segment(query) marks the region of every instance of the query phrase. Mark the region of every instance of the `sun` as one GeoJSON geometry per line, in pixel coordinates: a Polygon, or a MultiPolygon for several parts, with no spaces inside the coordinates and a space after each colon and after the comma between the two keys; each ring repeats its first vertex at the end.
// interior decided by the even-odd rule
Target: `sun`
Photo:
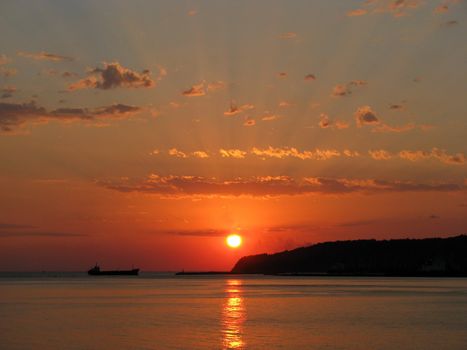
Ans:
{"type": "Polygon", "coordinates": [[[229,247],[234,248],[238,248],[242,243],[242,237],[237,234],[229,234],[226,239],[226,243],[229,247]]]}

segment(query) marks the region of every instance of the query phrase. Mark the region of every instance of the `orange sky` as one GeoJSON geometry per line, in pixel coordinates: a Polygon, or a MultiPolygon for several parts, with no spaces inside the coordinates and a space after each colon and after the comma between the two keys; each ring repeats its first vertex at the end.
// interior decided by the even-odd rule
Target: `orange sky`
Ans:
{"type": "Polygon", "coordinates": [[[447,236],[467,233],[466,103],[467,49],[465,45],[466,1],[381,0],[292,2],[267,0],[224,2],[198,1],[163,2],[87,1],[59,3],[46,1],[29,2],[17,1],[0,5],[0,270],[84,270],[98,261],[105,269],[138,266],[145,270],[229,269],[243,255],[283,250],[322,241],[342,239],[447,236]],[[244,237],[243,245],[237,250],[226,248],[225,235],[235,231],[244,237]]]}

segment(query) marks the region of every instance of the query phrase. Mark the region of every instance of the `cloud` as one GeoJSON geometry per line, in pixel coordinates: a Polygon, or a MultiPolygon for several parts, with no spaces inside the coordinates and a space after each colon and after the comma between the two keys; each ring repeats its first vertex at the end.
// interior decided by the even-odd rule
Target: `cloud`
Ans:
{"type": "Polygon", "coordinates": [[[247,126],[248,127],[256,125],[256,121],[254,119],[250,118],[246,118],[243,124],[243,126],[247,126]]]}
{"type": "Polygon", "coordinates": [[[44,51],[38,52],[28,52],[21,51],[17,52],[18,57],[19,56],[32,59],[34,60],[60,62],[68,61],[72,61],[75,59],[74,58],[67,56],[60,55],[51,53],[48,53],[44,51]]]}
{"type": "Polygon", "coordinates": [[[343,155],[349,158],[351,158],[360,157],[360,153],[357,151],[352,151],[350,150],[346,149],[343,152],[342,151],[343,155]]]}
{"type": "Polygon", "coordinates": [[[433,13],[438,14],[447,12],[449,9],[448,5],[444,4],[442,4],[438,6],[434,9],[433,13]]]}
{"type": "Polygon", "coordinates": [[[392,154],[389,152],[385,150],[379,149],[381,150],[371,150],[368,152],[373,159],[378,160],[388,160],[392,158],[393,158],[392,154]]]}
{"type": "Polygon", "coordinates": [[[13,132],[14,130],[23,126],[27,123],[46,123],[50,121],[66,121],[81,120],[89,122],[93,122],[105,119],[120,119],[129,117],[142,110],[141,108],[122,104],[117,104],[95,108],[59,108],[48,112],[44,107],[38,105],[33,101],[26,103],[0,103],[0,132],[7,133],[13,132]]]}
{"type": "Polygon", "coordinates": [[[340,156],[341,155],[339,151],[331,149],[327,150],[321,149],[316,149],[312,151],[300,151],[293,147],[276,148],[269,146],[268,148],[262,149],[255,147],[251,149],[251,154],[263,158],[275,158],[282,159],[290,157],[299,159],[304,160],[310,159],[315,160],[325,160],[340,156]]]}
{"type": "Polygon", "coordinates": [[[168,154],[171,156],[177,157],[180,158],[188,158],[188,155],[185,153],[175,148],[172,148],[168,150],[168,154]]]}
{"type": "Polygon", "coordinates": [[[459,22],[456,20],[450,20],[448,21],[447,21],[441,24],[441,26],[446,27],[451,27],[457,25],[459,22]]]}
{"type": "Polygon", "coordinates": [[[194,157],[203,159],[208,158],[209,158],[209,154],[207,152],[203,151],[194,151],[192,154],[194,157]]]}
{"type": "Polygon", "coordinates": [[[392,159],[397,158],[414,162],[424,160],[434,159],[439,161],[445,164],[454,165],[461,165],[466,163],[466,157],[463,153],[449,154],[444,150],[433,147],[431,151],[415,150],[403,150],[397,153],[392,153],[388,151],[382,149],[376,150],[371,150],[368,152],[373,159],[378,160],[388,160],[392,159]]]}
{"type": "Polygon", "coordinates": [[[358,9],[354,11],[362,10],[363,11],[367,10],[367,13],[375,14],[388,13],[395,17],[399,17],[406,16],[412,11],[416,9],[423,4],[423,0],[366,0],[363,4],[367,9],[358,9]]]}
{"type": "Polygon", "coordinates": [[[199,96],[203,96],[206,94],[205,89],[203,81],[202,83],[194,85],[189,89],[182,92],[183,95],[185,96],[194,97],[199,96]]]}
{"type": "Polygon", "coordinates": [[[237,149],[220,149],[219,152],[220,155],[225,158],[229,158],[242,159],[246,157],[247,152],[237,149]]]}
{"type": "Polygon", "coordinates": [[[332,121],[327,114],[323,113],[320,116],[320,120],[318,124],[321,128],[327,128],[344,129],[349,127],[350,125],[347,123],[343,121],[335,120],[337,121],[332,121]]]}
{"type": "Polygon", "coordinates": [[[255,108],[255,106],[251,104],[245,104],[239,107],[236,105],[234,101],[231,101],[229,109],[226,111],[224,113],[225,116],[233,116],[241,113],[245,111],[250,110],[255,108]]]}
{"type": "Polygon", "coordinates": [[[120,87],[127,88],[150,88],[155,86],[155,81],[151,78],[149,70],[144,70],[140,73],[124,67],[117,62],[108,63],[104,62],[104,68],[95,68],[88,72],[88,77],[87,77],[69,85],[68,90],[71,91],[82,89],[98,89],[107,90],[120,87]]]}
{"type": "Polygon", "coordinates": [[[372,129],[373,132],[392,132],[397,133],[406,132],[412,130],[413,130],[418,127],[413,123],[409,123],[404,125],[398,126],[391,126],[386,124],[382,124],[372,129]]]}
{"type": "Polygon", "coordinates": [[[339,84],[333,87],[332,96],[338,97],[339,96],[346,96],[352,93],[351,90],[345,85],[339,84]]]}
{"type": "Polygon", "coordinates": [[[226,85],[225,82],[221,81],[214,81],[216,82],[211,82],[207,84],[207,89],[210,91],[214,91],[219,90],[225,88],[226,85]]]}
{"type": "Polygon", "coordinates": [[[354,9],[356,10],[352,10],[348,12],[347,11],[347,16],[352,17],[356,16],[360,16],[364,15],[368,13],[368,10],[364,9],[354,9]]]}
{"type": "Polygon", "coordinates": [[[61,72],[55,69],[43,69],[41,73],[48,76],[59,76],[65,79],[78,77],[78,74],[73,72],[67,71],[65,71],[61,72]]]}
{"type": "Polygon", "coordinates": [[[313,74],[307,74],[306,76],[305,74],[304,80],[307,81],[312,81],[316,80],[316,76],[313,74]]]}
{"type": "Polygon", "coordinates": [[[3,99],[12,97],[13,95],[17,90],[15,87],[8,86],[0,89],[0,98],[3,99]]]}
{"type": "Polygon", "coordinates": [[[284,32],[286,33],[282,33],[278,38],[280,39],[284,39],[286,40],[289,39],[293,39],[298,37],[297,33],[293,32],[284,32]]]}
{"type": "Polygon", "coordinates": [[[358,127],[360,127],[366,125],[374,125],[379,123],[379,121],[375,113],[371,108],[370,106],[363,106],[358,108],[354,115],[358,127]]]}
{"type": "Polygon", "coordinates": [[[227,230],[219,229],[204,229],[200,230],[172,230],[166,231],[166,233],[176,235],[187,236],[208,237],[222,237],[227,235],[228,231],[227,230]]]}
{"type": "Polygon", "coordinates": [[[0,56],[0,65],[4,65],[9,63],[10,61],[10,60],[6,55],[2,54],[0,56]]]}
{"type": "Polygon", "coordinates": [[[368,82],[364,80],[353,80],[348,83],[349,86],[356,86],[356,87],[360,86],[364,86],[368,84],[368,82]]]}
{"type": "Polygon", "coordinates": [[[280,118],[280,116],[269,112],[265,112],[261,118],[262,121],[272,121],[280,118]]]}
{"type": "Polygon", "coordinates": [[[56,238],[75,237],[80,237],[89,236],[86,234],[79,233],[59,232],[37,231],[25,231],[1,232],[0,230],[0,238],[4,238],[27,237],[52,237],[56,238]]]}
{"type": "Polygon", "coordinates": [[[426,151],[419,151],[421,150],[416,151],[406,150],[400,151],[398,155],[402,159],[404,159],[412,161],[416,161],[430,159],[436,159],[443,163],[447,164],[460,165],[466,163],[466,157],[463,153],[449,154],[444,150],[436,148],[432,148],[432,150],[428,152],[426,151]]]}
{"type": "Polygon", "coordinates": [[[445,0],[440,3],[433,11],[434,14],[441,14],[445,13],[449,11],[451,5],[459,4],[460,0],[445,0]]]}
{"type": "Polygon", "coordinates": [[[370,194],[400,192],[447,192],[464,191],[466,186],[455,183],[419,183],[370,179],[322,178],[312,178],[306,177],[298,179],[287,176],[259,176],[226,180],[193,176],[178,176],[174,175],[164,176],[152,174],[145,179],[138,180],[102,181],[97,184],[112,190],[123,192],[135,192],[153,194],[166,197],[175,197],[198,196],[204,197],[219,196],[236,197],[240,196],[267,197],[324,194],[336,194],[361,193],[370,194]]]}
{"type": "Polygon", "coordinates": [[[288,108],[293,106],[293,104],[287,101],[283,100],[278,103],[278,107],[281,108],[288,108]]]}
{"type": "Polygon", "coordinates": [[[224,115],[229,116],[233,116],[242,112],[242,109],[238,108],[235,104],[231,102],[229,110],[228,110],[224,112],[224,115]]]}
{"type": "Polygon", "coordinates": [[[332,96],[337,97],[347,96],[353,93],[353,88],[358,87],[364,86],[368,84],[367,81],[361,80],[353,80],[345,84],[339,84],[333,87],[332,96]]]}
{"type": "Polygon", "coordinates": [[[0,67],[0,75],[6,78],[13,76],[17,74],[17,69],[13,68],[10,68],[0,67]]]}

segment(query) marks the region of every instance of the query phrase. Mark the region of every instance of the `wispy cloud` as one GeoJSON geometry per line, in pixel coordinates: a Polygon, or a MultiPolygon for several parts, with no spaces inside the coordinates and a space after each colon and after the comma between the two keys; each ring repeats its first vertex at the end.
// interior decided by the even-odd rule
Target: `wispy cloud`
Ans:
{"type": "Polygon", "coordinates": [[[121,65],[117,62],[108,63],[104,62],[104,68],[95,68],[89,71],[87,77],[69,85],[68,90],[73,91],[81,89],[98,89],[107,90],[117,88],[150,88],[155,86],[155,82],[151,77],[150,70],[144,70],[141,72],[134,71],[121,65]]]}
{"type": "Polygon", "coordinates": [[[153,174],[143,180],[105,181],[98,182],[101,186],[122,192],[136,192],[153,194],[168,197],[202,196],[220,196],[235,197],[239,196],[268,197],[320,194],[344,194],[360,192],[367,194],[372,194],[392,192],[447,192],[464,191],[466,187],[462,184],[452,183],[419,183],[370,179],[324,178],[314,178],[306,177],[298,179],[287,176],[260,176],[227,180],[194,176],[162,176],[153,174]]]}
{"type": "Polygon", "coordinates": [[[421,6],[424,2],[421,0],[366,0],[362,3],[362,7],[351,11],[347,12],[347,16],[353,17],[358,16],[369,14],[375,14],[388,13],[395,17],[401,17],[406,16],[412,11],[416,9],[421,6]]]}
{"type": "Polygon", "coordinates": [[[196,84],[194,85],[190,88],[182,92],[182,93],[184,96],[193,97],[204,96],[206,93],[204,85],[204,83],[199,83],[201,84],[196,84]]]}
{"type": "Polygon", "coordinates": [[[244,159],[248,152],[237,149],[221,149],[220,148],[219,153],[222,157],[227,158],[244,159]]]}
{"type": "Polygon", "coordinates": [[[269,146],[270,147],[262,149],[255,147],[251,149],[251,154],[263,158],[275,158],[282,159],[290,157],[299,159],[304,160],[308,159],[319,160],[325,160],[340,156],[341,154],[339,151],[331,149],[320,149],[299,151],[299,150],[293,147],[289,147],[277,148],[269,146]]]}
{"type": "Polygon", "coordinates": [[[0,67],[0,75],[6,78],[8,78],[16,75],[18,71],[17,70],[16,68],[12,68],[0,67]]]}
{"type": "Polygon", "coordinates": [[[50,121],[67,121],[80,120],[90,122],[106,119],[118,119],[127,118],[142,110],[141,108],[122,104],[117,104],[95,108],[59,108],[48,112],[44,107],[37,105],[34,101],[27,103],[0,103],[0,132],[7,133],[13,132],[27,123],[46,123],[50,121]]]}
{"type": "Polygon", "coordinates": [[[6,55],[2,54],[0,54],[0,65],[4,65],[9,63],[11,61],[6,55]]]}
{"type": "Polygon", "coordinates": [[[30,52],[18,51],[17,54],[19,56],[32,59],[34,60],[45,61],[61,62],[68,61],[73,61],[74,59],[73,57],[50,53],[44,51],[38,52],[30,52]]]}
{"type": "Polygon", "coordinates": [[[5,86],[7,87],[0,88],[0,98],[3,99],[13,97],[13,94],[17,91],[16,87],[10,86],[5,86]]]}
{"type": "Polygon", "coordinates": [[[335,86],[334,87],[332,91],[332,96],[337,97],[339,97],[348,96],[352,94],[354,90],[354,88],[364,86],[368,84],[368,82],[363,80],[353,80],[345,84],[339,84],[335,86]]]}
{"type": "Polygon", "coordinates": [[[56,238],[77,237],[81,237],[88,236],[87,234],[77,233],[64,232],[44,231],[18,231],[5,231],[4,232],[0,231],[0,238],[5,238],[36,237],[47,237],[56,238]]]}
{"type": "Polygon", "coordinates": [[[278,37],[279,39],[288,40],[297,38],[298,34],[295,32],[287,32],[280,34],[278,37]]]}
{"type": "Polygon", "coordinates": [[[403,150],[399,152],[395,153],[390,152],[386,150],[381,149],[377,150],[370,150],[369,154],[373,159],[378,160],[388,160],[397,158],[414,162],[424,160],[434,159],[439,161],[445,164],[457,165],[461,165],[466,163],[466,157],[463,153],[449,154],[444,150],[434,147],[430,151],[416,150],[403,150]]]}
{"type": "Polygon", "coordinates": [[[443,0],[438,6],[437,5],[433,11],[434,14],[442,14],[448,12],[450,9],[452,4],[453,5],[457,4],[461,1],[459,0],[443,0]]]}
{"type": "Polygon", "coordinates": [[[318,124],[321,128],[325,129],[327,128],[344,129],[349,128],[350,125],[346,122],[338,120],[331,120],[327,114],[323,113],[320,116],[320,120],[318,124]]]}
{"type": "Polygon", "coordinates": [[[368,13],[368,10],[364,9],[356,9],[347,12],[347,16],[351,17],[360,16],[364,15],[368,13]]]}
{"type": "Polygon", "coordinates": [[[192,153],[194,157],[202,159],[205,159],[210,157],[208,153],[204,151],[195,151],[192,153]]]}
{"type": "Polygon", "coordinates": [[[210,237],[222,237],[228,234],[228,231],[224,229],[200,229],[198,230],[171,230],[165,231],[165,233],[170,234],[184,236],[210,237]]]}
{"type": "Polygon", "coordinates": [[[176,148],[172,148],[168,150],[168,154],[171,156],[173,156],[179,158],[188,158],[188,156],[185,152],[181,151],[176,148]]]}

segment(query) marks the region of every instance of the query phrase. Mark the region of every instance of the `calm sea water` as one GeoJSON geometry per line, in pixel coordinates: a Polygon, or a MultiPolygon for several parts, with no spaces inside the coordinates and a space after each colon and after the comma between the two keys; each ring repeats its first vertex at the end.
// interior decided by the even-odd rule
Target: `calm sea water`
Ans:
{"type": "Polygon", "coordinates": [[[392,349],[467,349],[467,279],[271,277],[266,276],[226,277],[179,276],[147,274],[137,277],[88,277],[80,274],[30,275],[20,277],[2,274],[0,278],[0,349],[90,350],[143,349],[392,349]]]}

